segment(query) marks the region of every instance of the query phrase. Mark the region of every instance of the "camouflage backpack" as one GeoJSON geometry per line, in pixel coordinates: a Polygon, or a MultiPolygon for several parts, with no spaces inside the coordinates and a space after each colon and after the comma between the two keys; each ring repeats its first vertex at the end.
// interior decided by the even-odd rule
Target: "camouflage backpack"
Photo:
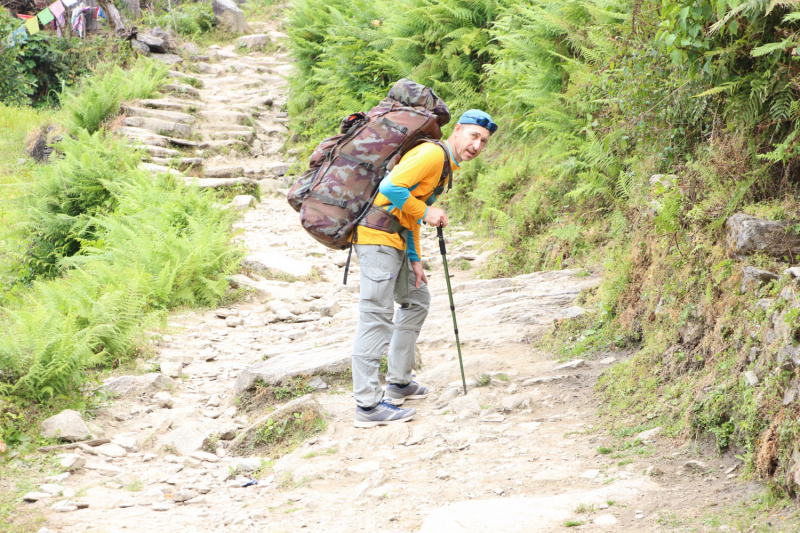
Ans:
{"type": "MultiPolygon", "coordinates": [[[[406,152],[421,142],[442,137],[441,128],[450,121],[450,115],[447,106],[432,90],[408,79],[402,79],[394,85],[385,99],[367,113],[355,113],[342,120],[339,134],[324,140],[317,146],[310,159],[309,169],[303,173],[289,191],[288,202],[300,214],[303,228],[318,241],[330,248],[343,250],[349,248],[355,226],[360,224],[393,233],[402,229],[395,217],[383,209],[370,209],[377,194],[380,182],[406,152]]],[[[450,165],[444,164],[445,171],[450,171],[450,165]]],[[[450,172],[443,172],[444,180],[450,172]]]]}

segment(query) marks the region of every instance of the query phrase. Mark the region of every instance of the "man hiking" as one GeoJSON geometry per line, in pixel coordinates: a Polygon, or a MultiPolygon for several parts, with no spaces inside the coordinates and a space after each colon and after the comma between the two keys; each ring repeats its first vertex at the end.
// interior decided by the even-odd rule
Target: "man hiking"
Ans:
{"type": "Polygon", "coordinates": [[[398,408],[405,400],[422,399],[428,396],[428,389],[412,380],[412,370],[415,363],[415,344],[429,310],[430,298],[426,277],[421,265],[419,235],[421,220],[432,226],[448,226],[448,219],[444,210],[431,206],[436,198],[434,191],[443,175],[443,164],[450,164],[452,170],[460,168],[460,164],[478,156],[497,127],[488,114],[479,110],[469,110],[460,117],[451,135],[444,143],[449,154],[448,162],[441,147],[433,143],[425,142],[410,150],[381,182],[374,205],[385,208],[396,216],[405,231],[392,233],[362,226],[358,227],[354,247],[360,263],[360,286],[359,319],[352,352],[352,368],[354,397],[357,403],[354,422],[355,427],[370,427],[411,420],[417,411],[412,408],[398,408]],[[379,382],[379,364],[388,347],[387,387],[384,393],[379,382]],[[400,304],[393,322],[393,301],[400,304]]]}

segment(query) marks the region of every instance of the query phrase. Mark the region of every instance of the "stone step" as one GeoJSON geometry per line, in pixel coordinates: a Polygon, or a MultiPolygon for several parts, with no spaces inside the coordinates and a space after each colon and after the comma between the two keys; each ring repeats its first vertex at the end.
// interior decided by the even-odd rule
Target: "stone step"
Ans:
{"type": "Polygon", "coordinates": [[[181,177],[184,177],[183,173],[177,170],[164,166],[156,164],[143,162],[138,165],[138,168],[144,171],[149,172],[153,174],[169,174],[181,177]]]}
{"type": "MultiPolygon", "coordinates": [[[[175,157],[180,157],[182,152],[172,149],[166,148],[156,145],[142,144],[137,145],[128,145],[137,149],[140,148],[146,150],[151,156],[158,157],[166,157],[170,158],[175,157]]],[[[169,141],[164,141],[167,143],[169,141]]]]}
{"type": "Polygon", "coordinates": [[[198,142],[185,139],[164,136],[142,128],[128,126],[124,126],[118,130],[118,132],[132,139],[148,145],[159,146],[165,147],[171,143],[177,145],[193,147],[199,146],[198,142]]]}
{"type": "Polygon", "coordinates": [[[204,103],[169,99],[145,99],[138,102],[138,104],[143,106],[156,109],[162,109],[172,111],[177,111],[187,113],[193,112],[200,108],[206,107],[204,103]]]}
{"type": "Polygon", "coordinates": [[[135,107],[135,106],[122,105],[121,110],[126,116],[153,118],[166,121],[170,121],[180,123],[191,125],[196,121],[196,117],[186,113],[174,111],[159,110],[148,108],[135,107]]]}
{"type": "Polygon", "coordinates": [[[250,116],[264,112],[263,111],[263,106],[242,104],[228,104],[226,105],[216,105],[210,106],[204,111],[210,113],[227,113],[232,111],[244,114],[250,116]]]}
{"type": "Polygon", "coordinates": [[[185,171],[191,168],[200,169],[203,165],[205,159],[199,158],[167,158],[151,157],[151,163],[174,168],[178,168],[185,171]]]}
{"type": "Polygon", "coordinates": [[[242,125],[247,125],[252,119],[250,114],[229,110],[225,111],[221,110],[206,110],[200,112],[200,117],[207,123],[225,124],[242,125]]]}
{"type": "Polygon", "coordinates": [[[215,131],[204,133],[202,138],[210,140],[218,140],[237,139],[243,141],[249,145],[251,144],[255,138],[255,133],[251,130],[239,130],[237,131],[215,131]]]}
{"type": "Polygon", "coordinates": [[[169,71],[168,72],[168,76],[180,80],[185,80],[192,79],[197,80],[197,77],[193,75],[186,74],[182,72],[171,70],[169,71]]]}
{"type": "Polygon", "coordinates": [[[243,141],[236,139],[231,139],[227,140],[222,140],[204,141],[198,144],[201,149],[208,149],[213,151],[217,151],[235,146],[239,146],[249,148],[249,145],[243,141]]]}
{"type": "Polygon", "coordinates": [[[241,178],[185,178],[186,185],[195,185],[201,188],[226,188],[238,185],[255,185],[256,182],[247,178],[239,177],[241,178]]]}
{"type": "Polygon", "coordinates": [[[162,93],[167,94],[174,94],[185,95],[196,98],[200,98],[200,92],[192,86],[181,84],[166,84],[160,89],[162,93]]]}
{"type": "Polygon", "coordinates": [[[118,130],[120,134],[125,136],[132,141],[139,143],[144,146],[149,147],[166,147],[170,145],[169,138],[155,134],[146,130],[136,131],[141,129],[137,128],[123,127],[118,130]]]}
{"type": "Polygon", "coordinates": [[[192,129],[190,125],[153,118],[141,117],[127,117],[123,119],[123,124],[126,126],[134,127],[146,130],[156,134],[167,136],[167,135],[185,139],[191,137],[192,129]]]}
{"type": "Polygon", "coordinates": [[[218,167],[216,168],[206,168],[204,171],[204,177],[209,178],[233,178],[242,176],[244,171],[243,167],[218,167]]]}

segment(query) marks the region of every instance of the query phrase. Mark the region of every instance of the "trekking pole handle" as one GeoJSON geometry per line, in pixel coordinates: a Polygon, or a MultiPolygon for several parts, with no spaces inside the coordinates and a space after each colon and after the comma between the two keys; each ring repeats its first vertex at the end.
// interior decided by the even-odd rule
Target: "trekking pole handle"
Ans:
{"type": "Polygon", "coordinates": [[[441,225],[437,227],[437,233],[439,241],[439,246],[442,257],[446,255],[445,239],[444,241],[444,239],[442,226],[441,225]]]}

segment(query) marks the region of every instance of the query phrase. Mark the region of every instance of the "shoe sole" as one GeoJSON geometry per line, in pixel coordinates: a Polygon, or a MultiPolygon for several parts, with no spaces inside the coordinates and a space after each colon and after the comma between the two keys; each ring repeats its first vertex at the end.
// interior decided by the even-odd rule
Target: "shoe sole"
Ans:
{"type": "Polygon", "coordinates": [[[411,415],[410,417],[400,419],[385,421],[362,421],[354,420],[354,427],[359,428],[369,428],[379,426],[384,426],[397,423],[402,423],[407,422],[413,419],[415,415],[411,415]]]}
{"type": "Polygon", "coordinates": [[[407,400],[412,400],[423,399],[427,398],[429,394],[422,395],[414,395],[408,396],[401,398],[392,398],[384,395],[384,399],[392,401],[396,406],[400,406],[407,400]]]}

